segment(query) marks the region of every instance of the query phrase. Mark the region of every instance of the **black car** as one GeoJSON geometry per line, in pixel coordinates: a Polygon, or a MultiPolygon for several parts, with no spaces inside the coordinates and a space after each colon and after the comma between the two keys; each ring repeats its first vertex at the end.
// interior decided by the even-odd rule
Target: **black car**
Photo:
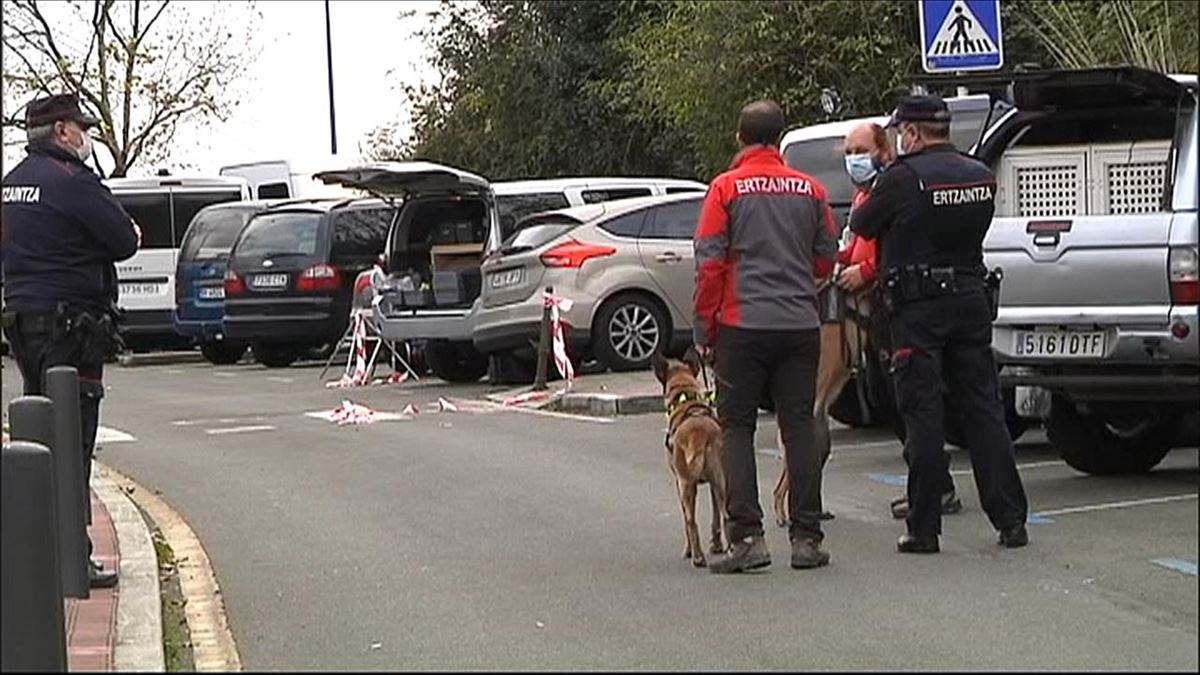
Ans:
{"type": "Polygon", "coordinates": [[[354,282],[358,274],[375,264],[382,252],[396,208],[380,200],[322,200],[284,202],[255,215],[235,242],[225,278],[225,333],[228,340],[249,342],[255,359],[267,367],[287,367],[308,350],[336,343],[348,327],[354,282]]]}

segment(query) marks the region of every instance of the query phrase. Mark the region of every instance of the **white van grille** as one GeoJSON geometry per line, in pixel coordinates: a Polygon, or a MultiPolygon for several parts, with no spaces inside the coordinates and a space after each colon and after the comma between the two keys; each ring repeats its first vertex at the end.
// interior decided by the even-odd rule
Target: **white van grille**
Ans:
{"type": "Polygon", "coordinates": [[[1166,162],[1145,161],[1123,164],[1107,164],[1107,176],[1108,212],[1112,214],[1128,214],[1151,213],[1161,210],[1166,174],[1166,162]]]}
{"type": "Polygon", "coordinates": [[[1017,200],[1016,217],[1052,217],[1078,214],[1078,195],[1081,188],[1081,173],[1078,165],[1065,164],[1061,165],[1016,167],[1016,194],[1017,200]]]}

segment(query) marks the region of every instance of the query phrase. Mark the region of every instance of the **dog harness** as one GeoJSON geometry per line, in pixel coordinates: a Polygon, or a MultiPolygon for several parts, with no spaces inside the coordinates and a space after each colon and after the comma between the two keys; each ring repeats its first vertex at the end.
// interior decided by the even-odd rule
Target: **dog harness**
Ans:
{"type": "MultiPolygon", "coordinates": [[[[708,416],[717,418],[713,409],[716,399],[715,391],[702,392],[696,391],[682,391],[670,401],[667,407],[666,416],[669,423],[681,409],[686,408],[680,417],[679,424],[690,417],[701,416],[708,416]]],[[[665,436],[665,445],[669,454],[672,444],[673,429],[670,424],[665,436]]]]}

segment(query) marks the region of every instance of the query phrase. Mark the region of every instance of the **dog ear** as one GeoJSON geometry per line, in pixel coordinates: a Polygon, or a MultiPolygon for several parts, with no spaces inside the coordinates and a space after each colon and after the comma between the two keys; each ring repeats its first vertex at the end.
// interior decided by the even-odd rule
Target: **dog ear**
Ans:
{"type": "Polygon", "coordinates": [[[683,357],[683,362],[688,365],[694,377],[700,373],[702,366],[702,359],[701,357],[694,347],[689,347],[683,357]]]}
{"type": "Polygon", "coordinates": [[[651,363],[655,376],[661,384],[665,385],[668,365],[667,360],[660,352],[656,352],[652,355],[651,363]]]}

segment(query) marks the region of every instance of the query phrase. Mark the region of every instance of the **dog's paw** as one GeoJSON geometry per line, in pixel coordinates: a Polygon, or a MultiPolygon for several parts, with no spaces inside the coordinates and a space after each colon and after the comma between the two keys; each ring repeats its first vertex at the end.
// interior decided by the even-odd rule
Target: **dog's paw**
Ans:
{"type": "Polygon", "coordinates": [[[703,555],[700,555],[693,559],[692,562],[693,566],[697,568],[701,568],[706,567],[707,563],[703,555]]]}
{"type": "Polygon", "coordinates": [[[719,543],[713,543],[709,549],[712,554],[719,555],[725,553],[726,548],[723,544],[719,543]]]}
{"type": "Polygon", "coordinates": [[[691,559],[692,557],[692,552],[690,546],[686,548],[682,556],[686,559],[691,559]]]}

